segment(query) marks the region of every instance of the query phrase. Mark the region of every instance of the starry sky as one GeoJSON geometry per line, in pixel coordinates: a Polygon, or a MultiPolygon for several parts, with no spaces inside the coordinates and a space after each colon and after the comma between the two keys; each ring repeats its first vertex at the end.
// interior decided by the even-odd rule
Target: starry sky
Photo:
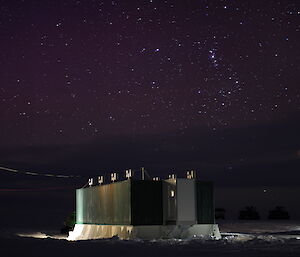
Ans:
{"type": "Polygon", "coordinates": [[[0,138],[3,145],[28,146],[32,145],[81,143],[110,135],[143,135],[168,133],[174,131],[184,134],[189,129],[199,128],[213,131],[226,128],[243,127],[285,119],[299,111],[299,50],[300,10],[298,1],[78,1],[11,1],[1,1],[0,18],[1,48],[0,105],[2,125],[0,138]]]}
{"type": "MultiPolygon", "coordinates": [[[[0,164],[11,168],[32,169],[46,172],[58,170],[66,174],[74,173],[84,176],[94,175],[102,169],[106,174],[114,169],[147,166],[157,175],[177,170],[198,169],[203,177],[216,181],[217,185],[234,187],[238,185],[255,187],[263,194],[270,191],[270,187],[278,186],[287,188],[296,185],[299,178],[300,140],[299,136],[300,82],[300,3],[296,0],[253,0],[249,1],[203,0],[138,0],[123,1],[73,0],[0,0],[0,119],[0,164]]],[[[5,186],[17,187],[36,186],[32,180],[0,174],[5,186]]]]}

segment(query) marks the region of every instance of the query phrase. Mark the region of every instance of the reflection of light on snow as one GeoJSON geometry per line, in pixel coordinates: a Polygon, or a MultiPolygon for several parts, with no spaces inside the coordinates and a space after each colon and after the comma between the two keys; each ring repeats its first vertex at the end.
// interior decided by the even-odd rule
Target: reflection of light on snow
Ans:
{"type": "Polygon", "coordinates": [[[73,241],[73,240],[77,240],[77,238],[81,238],[80,237],[83,232],[84,226],[81,226],[76,224],[73,231],[70,231],[69,234],[68,240],[73,241]]]}
{"type": "Polygon", "coordinates": [[[40,232],[34,232],[30,233],[18,233],[15,235],[22,237],[27,237],[41,239],[45,239],[49,238],[56,239],[66,239],[66,236],[62,235],[50,235],[40,232]]]}
{"type": "Polygon", "coordinates": [[[49,237],[45,234],[40,232],[35,232],[33,233],[29,233],[23,234],[21,233],[17,234],[18,236],[22,237],[26,237],[41,238],[47,238],[49,237]]]}
{"type": "Polygon", "coordinates": [[[253,233],[249,234],[243,233],[221,233],[222,237],[222,240],[232,243],[245,242],[249,241],[253,242],[258,241],[262,241],[270,243],[283,243],[287,242],[285,240],[295,239],[300,240],[300,236],[298,233],[296,234],[293,233],[297,230],[293,230],[291,231],[279,232],[275,232],[273,233],[267,232],[263,234],[259,233],[253,233]]]}
{"type": "Polygon", "coordinates": [[[243,242],[254,239],[255,236],[254,235],[239,233],[221,233],[222,237],[222,239],[223,239],[230,242],[243,242]]]}

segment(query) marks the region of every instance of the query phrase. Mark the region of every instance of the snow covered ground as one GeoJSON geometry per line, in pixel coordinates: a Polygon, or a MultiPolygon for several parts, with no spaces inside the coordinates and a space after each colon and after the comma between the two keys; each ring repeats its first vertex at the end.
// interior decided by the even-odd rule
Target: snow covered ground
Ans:
{"type": "Polygon", "coordinates": [[[148,241],[136,240],[124,241],[116,238],[108,239],[70,242],[65,239],[66,237],[58,234],[54,231],[46,230],[35,231],[25,230],[19,231],[15,229],[6,229],[1,231],[0,240],[0,252],[2,257],[11,256],[36,256],[40,257],[45,256],[106,256],[241,256],[245,257],[252,256],[300,256],[300,222],[293,221],[273,222],[266,221],[254,222],[233,222],[227,221],[220,224],[220,228],[222,235],[222,240],[214,240],[201,238],[190,240],[164,240],[148,241]]]}

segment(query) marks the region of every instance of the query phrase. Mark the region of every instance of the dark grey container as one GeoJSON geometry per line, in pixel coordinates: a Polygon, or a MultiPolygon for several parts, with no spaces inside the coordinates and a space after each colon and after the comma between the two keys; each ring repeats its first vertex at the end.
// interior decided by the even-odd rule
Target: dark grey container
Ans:
{"type": "Polygon", "coordinates": [[[213,182],[207,181],[196,181],[196,195],[197,207],[196,205],[197,213],[197,223],[200,224],[213,224],[215,223],[214,210],[214,199],[213,182]]]}

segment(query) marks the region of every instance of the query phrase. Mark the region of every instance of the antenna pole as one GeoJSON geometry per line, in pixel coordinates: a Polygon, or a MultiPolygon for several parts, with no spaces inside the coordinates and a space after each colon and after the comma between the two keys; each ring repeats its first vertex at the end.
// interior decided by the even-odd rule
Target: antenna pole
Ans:
{"type": "Polygon", "coordinates": [[[143,166],[141,169],[142,180],[145,180],[145,171],[143,166]]]}

